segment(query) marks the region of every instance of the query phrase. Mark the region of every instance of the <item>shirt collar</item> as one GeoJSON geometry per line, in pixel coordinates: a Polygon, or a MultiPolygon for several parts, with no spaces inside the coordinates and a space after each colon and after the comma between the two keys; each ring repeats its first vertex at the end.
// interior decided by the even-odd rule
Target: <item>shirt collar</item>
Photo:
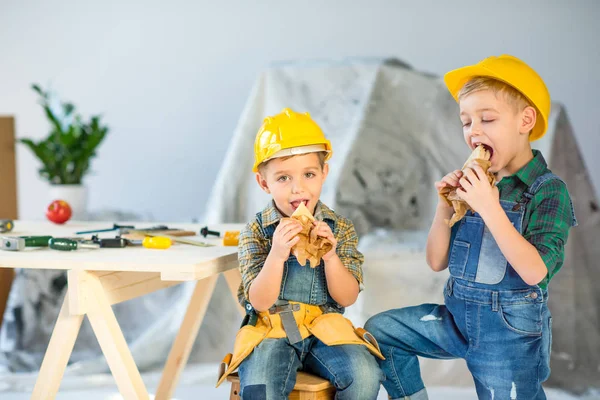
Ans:
{"type": "Polygon", "coordinates": [[[537,177],[543,174],[547,168],[547,164],[541,152],[536,149],[532,150],[534,157],[524,166],[520,170],[515,173],[515,176],[528,186],[532,185],[537,177]]]}

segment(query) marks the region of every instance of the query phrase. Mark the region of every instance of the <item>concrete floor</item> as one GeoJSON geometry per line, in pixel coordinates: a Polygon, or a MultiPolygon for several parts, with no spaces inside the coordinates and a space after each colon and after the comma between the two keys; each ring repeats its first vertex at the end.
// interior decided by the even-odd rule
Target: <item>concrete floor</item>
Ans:
{"type": "MultiPolygon", "coordinates": [[[[182,375],[173,400],[196,400],[229,399],[229,384],[225,383],[218,388],[213,387],[216,380],[216,365],[208,364],[188,365],[182,375]]],[[[57,400],[122,400],[111,374],[83,375],[68,374],[63,378],[57,400]]],[[[20,400],[29,399],[37,374],[26,374],[12,375],[0,374],[0,400],[20,400]]],[[[431,400],[476,400],[477,398],[474,388],[470,387],[429,387],[428,392],[431,400]]],[[[160,371],[143,374],[143,378],[150,393],[156,389],[160,380],[160,371]]],[[[548,400],[574,400],[578,398],[556,390],[547,390],[548,400]]],[[[382,387],[377,400],[387,400],[387,394],[382,387]]],[[[591,395],[578,399],[593,400],[600,399],[599,395],[591,395]]]]}

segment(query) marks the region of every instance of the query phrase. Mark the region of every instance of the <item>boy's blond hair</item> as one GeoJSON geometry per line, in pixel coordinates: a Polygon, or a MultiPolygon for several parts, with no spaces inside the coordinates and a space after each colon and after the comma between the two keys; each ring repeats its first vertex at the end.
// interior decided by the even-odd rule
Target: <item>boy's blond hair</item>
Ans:
{"type": "MultiPolygon", "coordinates": [[[[323,169],[325,163],[325,159],[327,155],[327,152],[323,151],[319,151],[321,152],[317,152],[321,169],[323,169]]],[[[264,176],[264,171],[269,162],[273,160],[274,159],[270,159],[266,161],[259,164],[257,168],[259,173],[263,176],[264,176]]],[[[279,157],[280,159],[285,160],[296,156],[298,155],[291,155],[289,156],[279,157]]]]}
{"type": "Polygon", "coordinates": [[[530,101],[519,91],[513,87],[499,80],[488,77],[482,76],[480,77],[475,77],[467,82],[460,90],[457,96],[459,100],[467,96],[472,93],[483,90],[490,90],[496,95],[501,94],[508,103],[513,106],[516,112],[521,111],[528,106],[534,107],[530,101]]]}

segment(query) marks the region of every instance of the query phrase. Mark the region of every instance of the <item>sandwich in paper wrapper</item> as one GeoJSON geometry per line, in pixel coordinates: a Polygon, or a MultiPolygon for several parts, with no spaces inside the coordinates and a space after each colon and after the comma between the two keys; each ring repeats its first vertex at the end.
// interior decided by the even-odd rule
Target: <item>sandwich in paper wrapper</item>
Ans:
{"type": "MultiPolygon", "coordinates": [[[[454,208],[454,214],[448,222],[449,226],[451,227],[457,222],[463,218],[467,211],[473,211],[466,201],[461,199],[456,192],[457,187],[450,187],[446,186],[439,191],[440,196],[445,199],[446,202],[454,208]]],[[[491,154],[483,145],[478,145],[473,151],[463,166],[462,170],[464,171],[468,164],[474,161],[478,163],[486,174],[487,177],[490,184],[495,183],[495,178],[493,174],[488,171],[491,164],[490,160],[491,154]]]]}
{"type": "Polygon", "coordinates": [[[328,239],[317,235],[316,231],[316,227],[313,223],[315,219],[303,202],[302,202],[290,217],[281,219],[294,219],[299,221],[303,227],[302,231],[298,235],[301,239],[292,247],[291,252],[302,266],[306,265],[308,259],[311,268],[317,267],[320,263],[322,257],[332,249],[333,245],[328,239]]]}

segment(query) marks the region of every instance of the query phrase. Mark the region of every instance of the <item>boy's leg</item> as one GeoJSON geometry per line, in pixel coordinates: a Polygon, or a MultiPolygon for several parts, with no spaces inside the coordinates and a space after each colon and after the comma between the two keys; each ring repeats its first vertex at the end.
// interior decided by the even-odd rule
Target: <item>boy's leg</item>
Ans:
{"type": "Polygon", "coordinates": [[[474,378],[479,399],[520,399],[543,400],[547,399],[541,384],[549,377],[549,364],[551,340],[550,314],[545,303],[542,307],[541,318],[541,328],[537,327],[540,317],[539,306],[526,304],[502,305],[495,311],[479,312],[481,334],[466,357],[467,364],[474,378]]]}
{"type": "Polygon", "coordinates": [[[365,329],[375,336],[386,360],[377,360],[386,376],[383,385],[392,399],[428,399],[427,394],[422,380],[417,356],[442,359],[463,358],[467,350],[467,342],[445,305],[423,304],[423,305],[392,310],[375,315],[366,322],[365,329]]]}
{"type": "Polygon", "coordinates": [[[330,381],[336,388],[336,400],[373,400],[377,398],[381,383],[384,379],[384,374],[380,369],[373,355],[363,345],[342,345],[328,346],[314,337],[313,345],[305,359],[304,370],[318,375],[330,381]]]}
{"type": "Polygon", "coordinates": [[[264,339],[239,366],[240,388],[241,398],[245,400],[272,400],[287,399],[295,384],[297,371],[301,364],[295,349],[286,339],[264,339]]]}

